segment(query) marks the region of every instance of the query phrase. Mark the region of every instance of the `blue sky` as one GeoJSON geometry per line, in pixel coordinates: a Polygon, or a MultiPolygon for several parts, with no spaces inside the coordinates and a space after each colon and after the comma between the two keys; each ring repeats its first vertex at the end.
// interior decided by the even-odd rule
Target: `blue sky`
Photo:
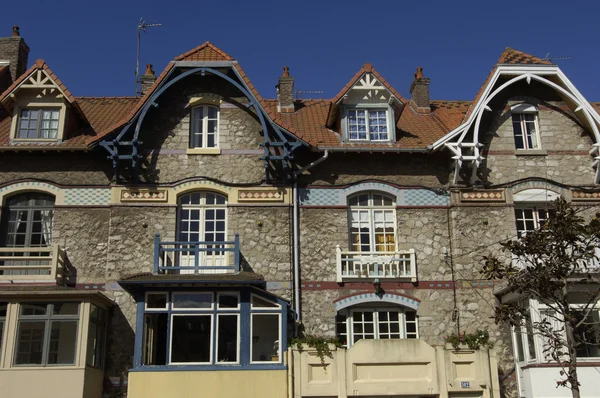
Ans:
{"type": "Polygon", "coordinates": [[[238,60],[263,97],[275,97],[275,85],[284,65],[288,65],[298,90],[323,90],[321,97],[332,98],[365,62],[370,62],[402,95],[406,96],[416,68],[422,65],[426,77],[431,78],[431,99],[472,99],[506,45],[542,57],[549,53],[553,56],[571,56],[570,60],[556,62],[589,101],[600,100],[599,59],[596,17],[600,11],[600,1],[506,1],[501,2],[473,1],[354,1],[313,0],[293,1],[145,1],[131,0],[92,2],[66,0],[50,3],[36,0],[23,3],[13,1],[4,3],[0,15],[0,36],[9,36],[13,25],[19,25],[23,36],[31,48],[30,65],[38,58],[44,59],[75,96],[110,96],[133,95],[136,46],[136,26],[141,16],[148,22],[159,22],[164,25],[142,34],[141,71],[146,63],[152,63],[157,74],[176,56],[208,40],[238,60]]]}

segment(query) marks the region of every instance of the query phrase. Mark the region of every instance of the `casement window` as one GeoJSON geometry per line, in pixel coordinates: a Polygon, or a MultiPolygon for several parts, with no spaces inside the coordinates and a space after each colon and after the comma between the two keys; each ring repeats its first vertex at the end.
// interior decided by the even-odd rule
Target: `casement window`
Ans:
{"type": "Polygon", "coordinates": [[[251,294],[250,305],[242,302],[240,293],[235,291],[213,292],[146,292],[143,338],[142,362],[143,366],[172,365],[245,365],[256,363],[281,363],[282,319],[282,306],[267,299],[251,294]],[[250,344],[242,345],[241,340],[249,339],[250,344]]]}
{"type": "Polygon", "coordinates": [[[219,116],[220,112],[218,107],[207,105],[202,105],[192,108],[191,112],[190,135],[190,148],[218,148],[219,144],[219,116]]]}
{"type": "Polygon", "coordinates": [[[376,193],[364,193],[353,196],[349,200],[349,216],[350,238],[350,247],[352,251],[363,252],[392,252],[396,250],[396,218],[395,203],[392,198],[382,194],[376,193]]]}
{"type": "Polygon", "coordinates": [[[88,332],[87,352],[86,365],[97,368],[102,369],[104,365],[104,356],[106,341],[107,315],[105,310],[102,308],[92,304],[90,311],[90,316],[88,332]]]}
{"type": "MultiPolygon", "coordinates": [[[[531,316],[531,312],[529,307],[526,308],[526,313],[529,319],[523,322],[523,325],[519,326],[513,328],[513,337],[516,350],[515,356],[518,362],[535,362],[537,357],[536,352],[535,342],[531,316]]],[[[528,302],[523,302],[521,306],[528,306],[528,302]]]]}
{"type": "Polygon", "coordinates": [[[541,228],[548,217],[553,214],[553,210],[548,208],[548,205],[544,204],[540,204],[539,206],[520,206],[515,208],[516,225],[518,236],[522,236],[528,232],[541,228]]]}
{"type": "Polygon", "coordinates": [[[388,109],[351,109],[347,111],[347,125],[348,139],[351,141],[390,141],[390,136],[388,130],[388,109]]]}
{"type": "Polygon", "coordinates": [[[527,104],[521,104],[516,106],[513,106],[511,111],[515,146],[517,150],[536,150],[541,149],[537,108],[527,104]]]}
{"type": "MultiPolygon", "coordinates": [[[[203,250],[198,253],[198,264],[209,266],[223,266],[226,262],[225,252],[217,250],[205,250],[209,249],[218,249],[224,247],[214,242],[226,242],[227,197],[216,193],[203,191],[186,194],[180,197],[179,204],[177,226],[177,241],[193,243],[204,242],[200,245],[203,250]]],[[[196,259],[192,250],[181,252],[179,266],[194,266],[196,259]]],[[[182,270],[181,273],[193,273],[193,271],[182,270]]]]}
{"type": "Polygon", "coordinates": [[[41,366],[64,365],[74,365],[76,360],[79,313],[79,302],[56,302],[54,303],[21,303],[18,317],[17,336],[15,348],[14,361],[14,366],[41,366]]]}
{"type": "Polygon", "coordinates": [[[19,114],[18,129],[15,138],[20,139],[30,139],[55,140],[59,138],[60,109],[50,108],[27,108],[25,109],[21,109],[19,114]]]}
{"type": "MultiPolygon", "coordinates": [[[[2,246],[8,248],[19,248],[13,252],[5,252],[5,256],[24,257],[33,257],[47,255],[34,249],[51,246],[54,208],[54,197],[44,194],[28,193],[8,198],[3,214],[0,235],[2,246]],[[22,248],[32,248],[32,251],[26,251],[22,248]]],[[[2,271],[2,265],[10,266],[23,265],[35,266],[40,265],[46,265],[47,261],[23,260],[16,259],[12,261],[6,261],[0,262],[0,275],[33,275],[50,274],[50,269],[19,270],[15,269],[2,271]]]]}
{"type": "Polygon", "coordinates": [[[415,311],[392,308],[371,309],[367,308],[356,307],[340,311],[336,317],[336,333],[338,338],[342,345],[349,347],[362,339],[414,339],[418,338],[418,323],[415,311]]]}

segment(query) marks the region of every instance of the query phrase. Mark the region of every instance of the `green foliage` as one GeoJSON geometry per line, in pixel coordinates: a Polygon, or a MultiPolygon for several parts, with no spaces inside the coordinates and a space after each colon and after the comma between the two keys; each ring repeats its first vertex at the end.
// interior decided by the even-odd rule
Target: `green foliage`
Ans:
{"type": "Polygon", "coordinates": [[[332,345],[336,348],[343,347],[337,338],[327,337],[312,335],[307,335],[305,336],[296,337],[290,339],[288,345],[297,348],[297,350],[301,352],[305,343],[307,345],[311,348],[315,349],[322,363],[324,363],[325,356],[333,358],[332,350],[330,349],[330,345],[332,345]]]}
{"type": "Polygon", "coordinates": [[[470,349],[476,350],[482,348],[493,348],[493,344],[489,340],[489,334],[487,330],[481,330],[477,329],[474,333],[469,333],[463,332],[458,334],[454,333],[448,336],[444,336],[445,341],[451,344],[456,350],[460,345],[465,344],[470,349]]]}

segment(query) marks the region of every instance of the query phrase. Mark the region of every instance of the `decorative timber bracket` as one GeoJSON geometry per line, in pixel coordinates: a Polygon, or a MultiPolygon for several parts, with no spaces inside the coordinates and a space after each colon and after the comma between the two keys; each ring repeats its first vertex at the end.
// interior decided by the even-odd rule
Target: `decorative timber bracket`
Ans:
{"type": "Polygon", "coordinates": [[[286,181],[293,179],[293,169],[292,162],[294,158],[293,152],[300,147],[307,144],[277,124],[270,118],[258,99],[247,86],[240,75],[234,64],[230,62],[218,67],[226,66],[231,70],[237,79],[237,81],[213,66],[209,67],[202,66],[183,69],[185,62],[177,62],[165,77],[165,82],[154,91],[146,102],[131,120],[121,128],[115,138],[104,140],[100,144],[109,154],[108,158],[112,160],[116,180],[119,180],[120,170],[123,166],[131,168],[132,177],[138,182],[140,175],[140,165],[143,158],[139,136],[142,124],[149,110],[154,107],[159,107],[158,100],[163,93],[179,81],[193,75],[205,76],[209,74],[223,79],[239,90],[250,101],[245,107],[253,109],[262,127],[264,141],[261,145],[265,151],[261,158],[264,162],[266,183],[270,183],[273,174],[282,175],[282,179],[286,181]],[[173,76],[175,71],[182,71],[179,75],[173,76]]]}

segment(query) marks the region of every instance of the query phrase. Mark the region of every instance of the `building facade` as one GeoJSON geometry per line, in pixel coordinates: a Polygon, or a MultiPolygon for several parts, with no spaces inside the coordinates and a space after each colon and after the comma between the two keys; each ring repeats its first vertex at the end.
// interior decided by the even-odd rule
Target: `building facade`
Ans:
{"type": "MultiPolygon", "coordinates": [[[[493,321],[494,309],[503,299],[498,283],[481,279],[482,256],[501,253],[499,243],[540,225],[552,200],[561,196],[592,213],[600,200],[597,165],[600,116],[555,64],[507,47],[473,101],[429,100],[429,81],[419,67],[410,87],[410,98],[404,98],[369,64],[365,64],[333,99],[295,100],[294,81],[287,66],[278,81],[276,99],[263,99],[234,58],[208,42],[174,58],[157,78],[150,64],[141,79],[143,95],[136,97],[75,97],[42,59],[27,68],[28,47],[15,26],[11,37],[0,39],[0,384],[9,396],[117,397],[192,396],[200,391],[211,397],[397,396],[526,397],[569,396],[569,390],[557,389],[547,380],[559,378],[558,369],[543,359],[541,342],[493,321]],[[445,335],[486,330],[495,348],[455,349],[444,342],[445,335]],[[302,351],[287,342],[301,335],[336,337],[341,346],[322,358],[306,345],[302,351]]],[[[580,357],[583,396],[594,396],[593,381],[600,357],[595,345],[580,357]]]]}

